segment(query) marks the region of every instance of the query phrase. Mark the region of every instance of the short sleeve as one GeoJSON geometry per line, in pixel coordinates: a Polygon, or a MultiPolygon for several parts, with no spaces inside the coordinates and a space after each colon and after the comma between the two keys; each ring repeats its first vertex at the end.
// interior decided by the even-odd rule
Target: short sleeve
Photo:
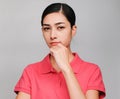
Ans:
{"type": "Polygon", "coordinates": [[[105,96],[105,88],[102,76],[101,71],[99,67],[97,67],[91,76],[89,80],[88,86],[87,90],[98,90],[100,93],[100,99],[103,99],[105,96]]]}
{"type": "Polygon", "coordinates": [[[28,70],[25,68],[22,74],[22,75],[16,85],[14,89],[14,92],[17,93],[20,91],[23,92],[30,94],[31,85],[30,82],[31,84],[30,77],[28,70]]]}

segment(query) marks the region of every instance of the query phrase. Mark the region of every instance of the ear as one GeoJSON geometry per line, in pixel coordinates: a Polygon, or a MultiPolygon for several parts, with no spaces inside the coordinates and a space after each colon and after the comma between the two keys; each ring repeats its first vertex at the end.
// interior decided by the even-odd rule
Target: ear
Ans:
{"type": "Polygon", "coordinates": [[[77,29],[77,26],[75,25],[73,26],[72,27],[72,37],[74,37],[76,33],[77,29]]]}

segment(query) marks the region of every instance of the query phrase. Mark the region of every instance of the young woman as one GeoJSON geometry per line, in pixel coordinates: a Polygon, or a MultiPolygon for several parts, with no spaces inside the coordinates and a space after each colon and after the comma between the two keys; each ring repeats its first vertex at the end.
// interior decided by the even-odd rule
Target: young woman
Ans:
{"type": "Polygon", "coordinates": [[[43,36],[50,50],[50,52],[42,61],[28,65],[24,70],[22,75],[20,79],[16,85],[14,90],[17,94],[17,95],[16,99],[103,99],[105,96],[105,89],[100,68],[96,65],[95,64],[84,61],[79,57],[77,53],[73,53],[71,50],[70,46],[72,38],[73,38],[76,33],[77,28],[75,24],[75,20],[76,20],[75,14],[73,10],[69,5],[62,3],[56,3],[49,5],[44,11],[41,20],[41,21],[43,36]]]}

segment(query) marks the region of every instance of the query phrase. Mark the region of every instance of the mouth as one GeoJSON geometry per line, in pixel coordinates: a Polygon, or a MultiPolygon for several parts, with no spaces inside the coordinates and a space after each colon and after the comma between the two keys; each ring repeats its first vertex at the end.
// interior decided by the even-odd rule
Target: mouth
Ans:
{"type": "Polygon", "coordinates": [[[51,42],[50,44],[51,46],[55,46],[59,44],[61,42],[51,42]]]}

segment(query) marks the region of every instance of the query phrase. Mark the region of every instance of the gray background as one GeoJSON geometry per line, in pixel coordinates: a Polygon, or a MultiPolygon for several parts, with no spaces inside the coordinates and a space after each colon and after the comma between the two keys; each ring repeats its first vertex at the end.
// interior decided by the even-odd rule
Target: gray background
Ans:
{"type": "MultiPolygon", "coordinates": [[[[24,67],[31,63],[41,60],[49,51],[42,37],[41,29],[40,24],[40,17],[43,10],[47,5],[53,2],[58,2],[58,0],[5,0],[0,0],[0,99],[14,99],[15,95],[13,91],[15,85],[21,75],[24,67]]],[[[59,0],[60,1],[65,2],[72,6],[76,13],[77,17],[77,24],[78,28],[77,33],[72,42],[72,50],[78,52],[82,59],[95,63],[99,65],[102,71],[103,77],[105,83],[107,94],[106,99],[119,99],[120,95],[120,80],[118,77],[120,74],[118,71],[120,69],[119,65],[120,59],[120,32],[120,0],[59,0]]]]}

